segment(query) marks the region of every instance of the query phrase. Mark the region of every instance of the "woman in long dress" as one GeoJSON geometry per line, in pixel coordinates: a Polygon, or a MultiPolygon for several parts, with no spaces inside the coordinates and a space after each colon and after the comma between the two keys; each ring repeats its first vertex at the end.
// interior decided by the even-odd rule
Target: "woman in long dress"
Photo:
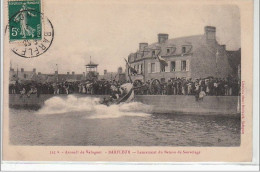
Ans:
{"type": "Polygon", "coordinates": [[[14,21],[16,22],[20,22],[20,26],[21,30],[20,35],[22,35],[22,38],[26,38],[26,36],[30,36],[34,37],[34,35],[35,29],[34,29],[28,25],[28,16],[30,16],[35,17],[36,15],[31,13],[29,10],[34,10],[34,9],[27,7],[25,3],[24,3],[21,9],[20,8],[20,12],[15,16],[14,21]]]}

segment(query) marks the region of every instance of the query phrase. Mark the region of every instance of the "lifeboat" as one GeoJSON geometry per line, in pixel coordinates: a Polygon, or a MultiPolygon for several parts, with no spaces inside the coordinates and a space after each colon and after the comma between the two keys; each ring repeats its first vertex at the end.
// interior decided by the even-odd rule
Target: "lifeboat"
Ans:
{"type": "Polygon", "coordinates": [[[119,97],[118,99],[114,99],[111,97],[107,98],[103,98],[103,100],[99,103],[104,104],[108,106],[115,104],[119,104],[124,102],[126,103],[130,102],[134,99],[134,95],[133,84],[131,83],[126,83],[120,86],[120,87],[122,91],[122,93],[119,97]]]}

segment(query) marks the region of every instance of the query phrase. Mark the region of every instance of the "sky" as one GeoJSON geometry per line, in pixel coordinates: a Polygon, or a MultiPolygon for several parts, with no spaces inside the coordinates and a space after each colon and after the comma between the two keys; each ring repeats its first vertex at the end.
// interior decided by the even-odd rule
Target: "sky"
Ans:
{"type": "Polygon", "coordinates": [[[11,52],[10,56],[13,68],[24,68],[27,72],[36,67],[37,72],[48,73],[53,73],[56,69],[56,64],[58,64],[59,73],[73,72],[82,74],[85,70],[85,64],[89,63],[91,55],[93,62],[99,64],[98,70],[101,75],[106,68],[109,72],[115,72],[119,66],[125,67],[124,58],[127,58],[130,53],[137,51],[140,42],[146,42],[150,44],[157,41],[157,33],[165,33],[169,34],[169,39],[178,37],[194,35],[204,34],[204,27],[208,25],[216,27],[216,33],[217,41],[221,44],[226,44],[227,50],[236,50],[241,47],[240,38],[241,36],[239,8],[233,5],[213,5],[209,4],[205,5],[196,4],[172,3],[176,1],[129,1],[105,1],[77,0],[73,1],[65,0],[61,3],[56,0],[45,0],[43,6],[44,14],[49,18],[54,27],[55,36],[53,43],[47,52],[37,57],[30,59],[23,58],[16,55],[11,52]]]}

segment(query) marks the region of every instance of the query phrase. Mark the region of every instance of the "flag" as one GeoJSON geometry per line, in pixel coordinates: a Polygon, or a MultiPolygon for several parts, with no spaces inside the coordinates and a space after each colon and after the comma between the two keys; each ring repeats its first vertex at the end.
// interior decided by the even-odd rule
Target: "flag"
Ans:
{"type": "Polygon", "coordinates": [[[126,62],[129,69],[130,69],[130,73],[135,74],[137,74],[137,71],[132,67],[130,65],[126,59],[125,60],[126,62]]]}
{"type": "Polygon", "coordinates": [[[168,64],[166,60],[162,58],[159,54],[160,54],[160,52],[157,54],[157,58],[161,65],[166,66],[168,66],[168,64]]]}

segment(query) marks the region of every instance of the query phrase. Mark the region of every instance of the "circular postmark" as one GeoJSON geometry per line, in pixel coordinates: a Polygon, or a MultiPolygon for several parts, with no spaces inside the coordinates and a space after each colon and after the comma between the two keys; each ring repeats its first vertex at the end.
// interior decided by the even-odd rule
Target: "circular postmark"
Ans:
{"type": "Polygon", "coordinates": [[[21,57],[26,58],[33,58],[39,56],[43,54],[49,49],[52,44],[54,37],[54,28],[51,22],[44,14],[32,9],[28,9],[24,10],[21,10],[9,18],[9,24],[6,28],[6,33],[9,37],[9,44],[12,51],[12,52],[21,57]],[[29,15],[40,16],[40,24],[36,24],[35,28],[29,26],[26,18],[29,15]]]}

